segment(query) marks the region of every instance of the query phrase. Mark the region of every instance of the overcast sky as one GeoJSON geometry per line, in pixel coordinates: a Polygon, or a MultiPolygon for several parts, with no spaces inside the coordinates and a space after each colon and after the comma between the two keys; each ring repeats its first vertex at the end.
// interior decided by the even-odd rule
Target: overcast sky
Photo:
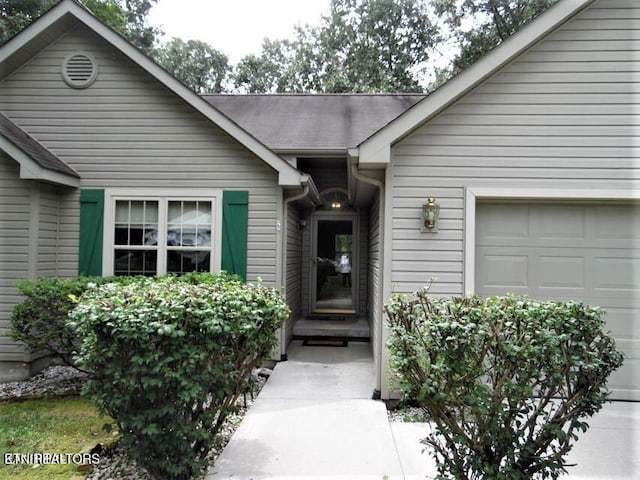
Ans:
{"type": "Polygon", "coordinates": [[[205,41],[229,56],[232,64],[237,63],[240,58],[249,53],[259,54],[263,38],[278,39],[292,37],[295,25],[309,23],[317,26],[322,14],[327,14],[329,9],[329,0],[159,0],[148,15],[149,23],[162,27],[166,34],[165,40],[178,36],[184,40],[196,39],[205,41]]]}

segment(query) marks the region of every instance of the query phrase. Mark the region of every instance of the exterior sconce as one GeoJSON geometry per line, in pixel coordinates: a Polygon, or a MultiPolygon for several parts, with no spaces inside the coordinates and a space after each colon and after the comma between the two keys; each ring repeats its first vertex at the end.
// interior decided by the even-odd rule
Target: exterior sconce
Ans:
{"type": "Polygon", "coordinates": [[[338,201],[334,201],[331,203],[331,207],[334,209],[340,209],[341,207],[341,203],[338,201]]]}
{"type": "Polygon", "coordinates": [[[437,231],[436,227],[439,215],[440,206],[437,202],[435,197],[431,196],[427,199],[427,204],[423,204],[423,218],[422,218],[424,226],[427,230],[425,231],[437,231]]]}

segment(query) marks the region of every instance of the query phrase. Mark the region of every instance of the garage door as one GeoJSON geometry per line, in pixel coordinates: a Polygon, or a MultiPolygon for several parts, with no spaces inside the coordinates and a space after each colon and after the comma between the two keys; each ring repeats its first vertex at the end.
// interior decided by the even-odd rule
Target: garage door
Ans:
{"type": "Polygon", "coordinates": [[[640,206],[627,203],[561,203],[557,202],[523,203],[482,202],[476,206],[476,245],[475,290],[480,295],[526,294],[538,299],[575,300],[605,308],[607,327],[615,338],[619,349],[626,354],[624,366],[612,375],[609,384],[614,399],[640,400],[640,206]]]}

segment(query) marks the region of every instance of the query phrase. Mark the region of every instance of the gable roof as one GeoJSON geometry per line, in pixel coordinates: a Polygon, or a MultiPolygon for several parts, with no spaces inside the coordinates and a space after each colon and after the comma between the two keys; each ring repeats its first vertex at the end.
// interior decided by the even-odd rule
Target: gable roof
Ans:
{"type": "Polygon", "coordinates": [[[471,66],[446,83],[433,93],[388,124],[359,145],[359,160],[360,164],[382,165],[390,162],[392,145],[406,136],[441,112],[554,30],[577,14],[596,0],[560,0],[559,2],[491,51],[471,66]]]}
{"type": "Polygon", "coordinates": [[[265,94],[231,95],[203,95],[204,99],[224,113],[274,151],[285,153],[345,153],[347,149],[355,147],[378,130],[419,101],[425,98],[425,94],[265,94]]]}
{"type": "Polygon", "coordinates": [[[8,118],[0,112],[0,150],[4,151],[21,165],[21,178],[39,179],[72,186],[79,186],[79,174],[8,118]]]}
{"type": "Polygon", "coordinates": [[[161,83],[278,172],[280,186],[300,186],[305,176],[225,115],[182,84],[178,80],[121,36],[90,13],[85,7],[73,0],[62,0],[28,27],[19,33],[0,48],[0,80],[29,59],[67,30],[76,21],[81,22],[130,59],[161,83]]]}

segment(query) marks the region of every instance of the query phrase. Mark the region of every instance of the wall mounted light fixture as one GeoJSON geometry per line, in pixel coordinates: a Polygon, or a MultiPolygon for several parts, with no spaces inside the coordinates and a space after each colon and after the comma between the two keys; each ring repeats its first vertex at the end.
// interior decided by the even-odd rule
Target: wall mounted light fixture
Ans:
{"type": "Polygon", "coordinates": [[[427,199],[427,203],[423,205],[423,213],[422,218],[424,226],[430,231],[437,231],[436,228],[439,215],[440,206],[437,202],[435,197],[431,196],[427,199]]]}

